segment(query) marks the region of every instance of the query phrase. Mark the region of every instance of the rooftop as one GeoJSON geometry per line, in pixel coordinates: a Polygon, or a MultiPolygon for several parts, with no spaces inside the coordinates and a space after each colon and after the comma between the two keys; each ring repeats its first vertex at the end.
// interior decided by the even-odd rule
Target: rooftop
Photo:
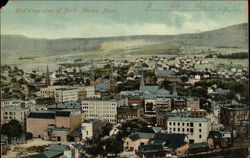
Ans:
{"type": "Polygon", "coordinates": [[[170,116],[169,121],[183,121],[198,122],[206,122],[209,120],[206,118],[200,118],[186,117],[171,117],[170,116]]]}
{"type": "Polygon", "coordinates": [[[133,141],[135,141],[139,139],[148,139],[152,138],[155,134],[156,133],[144,133],[139,132],[132,134],[129,136],[128,137],[133,141]]]}
{"type": "Polygon", "coordinates": [[[86,119],[82,122],[85,123],[93,123],[101,121],[102,120],[96,119],[86,119]]]}
{"type": "Polygon", "coordinates": [[[50,118],[54,119],[55,117],[55,111],[33,111],[35,112],[31,112],[28,116],[28,118],[43,118],[52,119],[50,118]]]}

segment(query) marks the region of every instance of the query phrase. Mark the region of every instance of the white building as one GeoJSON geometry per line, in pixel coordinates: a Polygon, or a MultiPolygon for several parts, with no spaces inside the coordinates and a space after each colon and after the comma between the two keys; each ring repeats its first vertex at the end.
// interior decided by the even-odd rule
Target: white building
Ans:
{"type": "Polygon", "coordinates": [[[69,86],[47,86],[49,87],[40,88],[40,97],[45,98],[54,98],[55,97],[56,89],[62,88],[66,88],[69,86]]]}
{"type": "Polygon", "coordinates": [[[89,119],[100,119],[103,121],[107,121],[111,123],[116,123],[117,121],[117,107],[119,107],[125,105],[125,100],[123,99],[117,100],[119,99],[108,99],[92,98],[88,98],[90,99],[85,99],[81,101],[83,112],[84,110],[84,118],[89,119]]]}
{"type": "Polygon", "coordinates": [[[78,89],[76,88],[59,88],[61,89],[56,89],[55,96],[55,102],[58,103],[70,101],[77,101],[78,99],[78,89]]]}
{"type": "Polygon", "coordinates": [[[90,138],[94,136],[98,136],[96,135],[101,134],[102,128],[104,124],[101,120],[95,119],[85,119],[82,124],[82,139],[85,140],[86,138],[90,138]]]}
{"type": "Polygon", "coordinates": [[[1,108],[1,123],[6,123],[14,119],[18,120],[21,124],[24,124],[26,119],[26,116],[30,113],[30,109],[26,107],[23,107],[23,108],[19,106],[11,106],[13,107],[9,107],[1,108]]]}
{"type": "Polygon", "coordinates": [[[100,93],[96,93],[95,91],[95,87],[93,86],[87,86],[85,87],[86,93],[86,98],[100,98],[101,97],[100,93]]]}
{"type": "Polygon", "coordinates": [[[1,99],[1,107],[5,107],[16,106],[20,106],[21,104],[21,99],[1,99]]]}
{"type": "Polygon", "coordinates": [[[168,119],[167,126],[167,132],[170,133],[179,133],[186,134],[188,137],[190,143],[194,143],[207,142],[207,139],[211,126],[210,120],[206,118],[200,118],[182,117],[172,117],[168,119]]]}

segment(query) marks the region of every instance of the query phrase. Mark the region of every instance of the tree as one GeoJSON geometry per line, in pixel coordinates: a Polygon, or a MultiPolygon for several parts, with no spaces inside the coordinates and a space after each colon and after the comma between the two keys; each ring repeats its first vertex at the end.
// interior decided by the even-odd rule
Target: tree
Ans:
{"type": "Polygon", "coordinates": [[[11,138],[20,138],[23,133],[23,128],[21,124],[18,120],[11,120],[10,122],[2,125],[1,132],[2,134],[7,136],[9,141],[10,144],[10,142],[11,138]]]}
{"type": "Polygon", "coordinates": [[[105,136],[110,134],[109,133],[111,130],[113,126],[111,123],[107,123],[106,125],[102,127],[103,134],[101,135],[105,136]]]}
{"type": "Polygon", "coordinates": [[[102,156],[106,156],[107,154],[105,150],[104,145],[105,145],[101,138],[102,137],[93,137],[91,138],[87,138],[86,143],[87,147],[86,148],[86,152],[90,155],[95,156],[93,157],[102,156]]]}
{"type": "Polygon", "coordinates": [[[107,154],[114,154],[115,156],[116,158],[117,156],[117,154],[121,153],[123,150],[123,141],[117,141],[117,139],[115,138],[109,138],[105,140],[104,139],[105,148],[105,152],[106,150],[107,154]]]}

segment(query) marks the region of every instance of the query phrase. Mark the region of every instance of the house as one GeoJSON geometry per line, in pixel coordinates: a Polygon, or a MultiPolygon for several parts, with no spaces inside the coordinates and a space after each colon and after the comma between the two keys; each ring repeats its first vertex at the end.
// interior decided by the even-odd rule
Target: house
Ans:
{"type": "Polygon", "coordinates": [[[134,151],[138,150],[140,145],[146,144],[148,143],[150,138],[151,138],[156,134],[152,133],[146,133],[136,132],[138,133],[134,133],[130,135],[124,139],[123,147],[125,151],[134,151]]]}
{"type": "Polygon", "coordinates": [[[109,135],[110,136],[117,135],[120,130],[119,127],[121,127],[121,124],[119,123],[117,124],[110,130],[109,135]]]}
{"type": "Polygon", "coordinates": [[[100,135],[102,131],[102,127],[106,124],[101,121],[103,120],[95,119],[85,119],[82,123],[81,131],[82,135],[82,139],[85,140],[87,138],[92,138],[94,136],[100,135]]]}
{"type": "Polygon", "coordinates": [[[137,154],[144,157],[158,157],[156,156],[164,157],[168,154],[170,153],[174,153],[179,156],[187,154],[189,146],[187,142],[187,136],[184,134],[176,134],[160,133],[156,133],[149,141],[147,144],[143,144],[140,146],[138,151],[136,151],[137,154]]]}

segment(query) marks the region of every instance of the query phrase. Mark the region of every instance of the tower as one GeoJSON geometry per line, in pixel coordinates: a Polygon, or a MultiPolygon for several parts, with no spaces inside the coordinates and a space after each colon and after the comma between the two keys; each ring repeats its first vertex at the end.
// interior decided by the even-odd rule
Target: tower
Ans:
{"type": "Polygon", "coordinates": [[[110,79],[110,83],[109,81],[110,85],[110,91],[111,93],[115,93],[117,91],[117,87],[116,82],[113,75],[113,65],[111,62],[111,68],[110,79]]]}
{"type": "Polygon", "coordinates": [[[143,69],[141,72],[141,77],[140,86],[145,86],[144,78],[143,69]]]}
{"type": "Polygon", "coordinates": [[[174,82],[172,94],[175,98],[177,96],[176,83],[174,82]]]}
{"type": "Polygon", "coordinates": [[[45,81],[45,85],[47,86],[51,85],[50,77],[49,70],[49,66],[47,64],[47,69],[45,81]]]}
{"type": "Polygon", "coordinates": [[[93,57],[92,56],[92,60],[91,71],[90,82],[90,86],[91,85],[95,87],[95,78],[94,65],[93,57]]]}

